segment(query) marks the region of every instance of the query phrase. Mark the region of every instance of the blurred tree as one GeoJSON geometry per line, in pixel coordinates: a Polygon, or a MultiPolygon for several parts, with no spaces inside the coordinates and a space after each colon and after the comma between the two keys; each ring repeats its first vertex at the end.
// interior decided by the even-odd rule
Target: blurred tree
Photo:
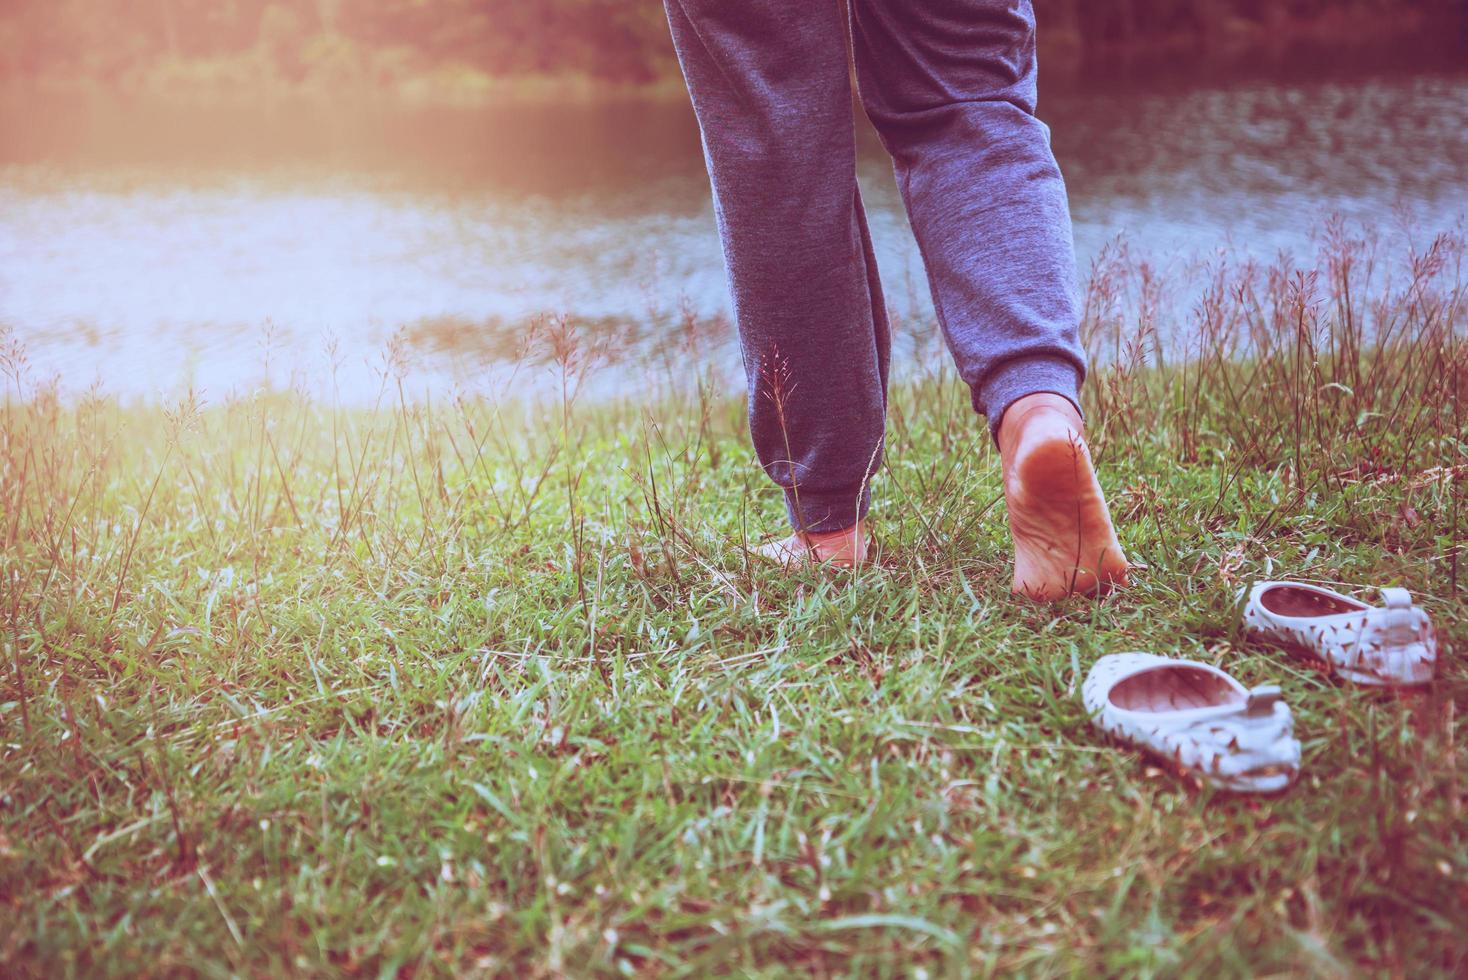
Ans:
{"type": "MultiPolygon", "coordinates": [[[[367,84],[447,71],[492,77],[555,76],[638,83],[676,75],[660,0],[0,0],[0,78],[115,82],[155,78],[159,66],[199,66],[256,56],[287,84],[309,80],[319,65],[347,66],[367,84]]],[[[1233,44],[1275,46],[1291,39],[1399,44],[1405,34],[1463,36],[1461,31],[1441,26],[1468,18],[1466,0],[1035,0],[1042,43],[1060,65],[1116,57],[1165,57],[1177,61],[1233,44]]]]}
{"type": "Polygon", "coordinates": [[[290,81],[299,81],[304,73],[301,55],[302,49],[313,34],[307,31],[305,19],[300,11],[283,2],[272,2],[262,11],[258,31],[258,48],[269,64],[275,68],[279,75],[290,81]]]}

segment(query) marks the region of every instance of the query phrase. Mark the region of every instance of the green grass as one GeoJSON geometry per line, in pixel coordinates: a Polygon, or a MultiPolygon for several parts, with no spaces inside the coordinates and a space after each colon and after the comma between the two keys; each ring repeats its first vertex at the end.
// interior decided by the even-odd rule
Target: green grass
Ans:
{"type": "MultiPolygon", "coordinates": [[[[1102,601],[1043,606],[1008,595],[1008,543],[995,454],[952,380],[928,376],[894,390],[888,461],[875,486],[882,565],[854,576],[782,575],[745,559],[739,543],[777,530],[783,508],[750,456],[739,403],[694,386],[641,404],[398,403],[391,377],[377,409],[345,409],[276,392],[211,406],[131,407],[92,397],[68,405],[24,385],[16,346],[3,433],[3,651],[0,700],[0,970],[9,975],[128,974],[784,974],[1461,974],[1467,965],[1468,841],[1460,763],[1468,704],[1463,501],[1468,350],[1457,336],[1464,279],[1451,261],[1405,276],[1369,318],[1253,269],[1226,273],[1260,293],[1204,299],[1222,319],[1185,358],[1147,339],[1151,325],[1107,319],[1127,275],[1100,267],[1088,295],[1087,339],[1129,338],[1088,386],[1091,434],[1125,548],[1140,565],[1133,588],[1102,601]],[[1301,783],[1276,799],[1219,796],[1096,734],[1077,699],[1081,678],[1099,655],[1133,648],[1222,664],[1246,684],[1281,683],[1305,747],[1301,783]],[[1263,575],[1412,588],[1436,620],[1443,645],[1440,678],[1426,691],[1391,695],[1342,685],[1303,662],[1238,636],[1233,595],[1263,575]],[[1232,337],[1252,337],[1252,359],[1233,358],[1232,337]]],[[[570,383],[582,373],[574,351],[560,353],[570,383]]]]}

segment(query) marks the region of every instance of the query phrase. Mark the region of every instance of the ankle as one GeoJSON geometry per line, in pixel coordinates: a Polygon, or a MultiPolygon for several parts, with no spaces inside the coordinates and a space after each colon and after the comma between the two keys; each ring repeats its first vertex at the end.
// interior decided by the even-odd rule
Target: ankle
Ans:
{"type": "Polygon", "coordinates": [[[866,522],[860,519],[854,526],[832,531],[795,531],[796,537],[819,559],[823,559],[850,556],[860,561],[865,550],[866,536],[866,522]]]}
{"type": "Polygon", "coordinates": [[[1012,458],[1015,450],[1029,431],[1040,426],[1049,428],[1060,424],[1072,430],[1079,439],[1084,437],[1083,420],[1075,405],[1066,397],[1048,392],[1041,392],[1022,397],[1011,404],[1002,417],[998,435],[998,440],[1001,456],[1006,461],[1012,458]]]}

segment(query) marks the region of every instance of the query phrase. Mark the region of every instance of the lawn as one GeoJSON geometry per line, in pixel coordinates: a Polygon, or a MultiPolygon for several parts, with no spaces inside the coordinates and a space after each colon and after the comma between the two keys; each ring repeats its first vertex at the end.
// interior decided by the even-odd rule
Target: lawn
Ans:
{"type": "Polygon", "coordinates": [[[547,354],[568,382],[561,403],[483,396],[400,399],[404,358],[389,358],[379,404],[362,408],[270,389],[210,404],[124,405],[101,395],[59,400],[28,375],[20,345],[8,337],[0,496],[4,664],[0,668],[0,969],[4,974],[758,974],[1462,975],[1468,967],[1468,822],[1464,818],[1467,604],[1468,355],[1462,242],[1443,237],[1386,261],[1333,225],[1317,265],[1216,263],[1196,270],[1203,297],[1178,314],[1194,341],[1169,340],[1153,272],[1115,255],[1099,263],[1087,292],[1086,337],[1099,366],[1086,389],[1092,441],[1135,583],[1105,600],[1042,605],[1008,595],[1008,542],[996,455],[950,372],[927,372],[893,388],[887,460],[874,485],[881,564],[856,574],[786,574],[746,557],[741,544],[775,533],[784,509],[748,449],[741,402],[693,379],[632,402],[577,398],[593,359],[562,341],[547,354]],[[1218,795],[1096,733],[1079,702],[1080,680],[1101,654],[1136,648],[1221,664],[1246,684],[1281,684],[1305,748],[1301,782],[1277,798],[1218,795]],[[1239,636],[1235,593],[1261,576],[1412,590],[1435,619],[1443,645],[1438,680],[1425,690],[1387,694],[1344,685],[1307,662],[1239,636]]]}

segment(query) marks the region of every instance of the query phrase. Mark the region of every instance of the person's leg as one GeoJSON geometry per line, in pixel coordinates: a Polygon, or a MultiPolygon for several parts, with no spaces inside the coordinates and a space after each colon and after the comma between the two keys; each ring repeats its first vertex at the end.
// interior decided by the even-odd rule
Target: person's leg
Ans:
{"type": "Polygon", "coordinates": [[[758,457],[767,474],[784,489],[790,521],[804,540],[855,527],[867,511],[869,479],[881,460],[890,340],[886,315],[855,175],[854,133],[843,0],[740,0],[665,0],[674,42],[700,127],[748,383],[750,429],[758,457]]]}
{"type": "Polygon", "coordinates": [[[977,411],[985,415],[1004,458],[1006,492],[1016,549],[1015,591],[1047,598],[1124,581],[1125,564],[1083,443],[1078,390],[1087,366],[1079,343],[1074,251],[1065,186],[1049,145],[1048,128],[1034,116],[1037,91],[1033,14],[1029,0],[940,0],[917,5],[888,0],[850,0],[855,59],[862,102],[894,160],[897,178],[927,270],[939,322],[977,411]]]}

